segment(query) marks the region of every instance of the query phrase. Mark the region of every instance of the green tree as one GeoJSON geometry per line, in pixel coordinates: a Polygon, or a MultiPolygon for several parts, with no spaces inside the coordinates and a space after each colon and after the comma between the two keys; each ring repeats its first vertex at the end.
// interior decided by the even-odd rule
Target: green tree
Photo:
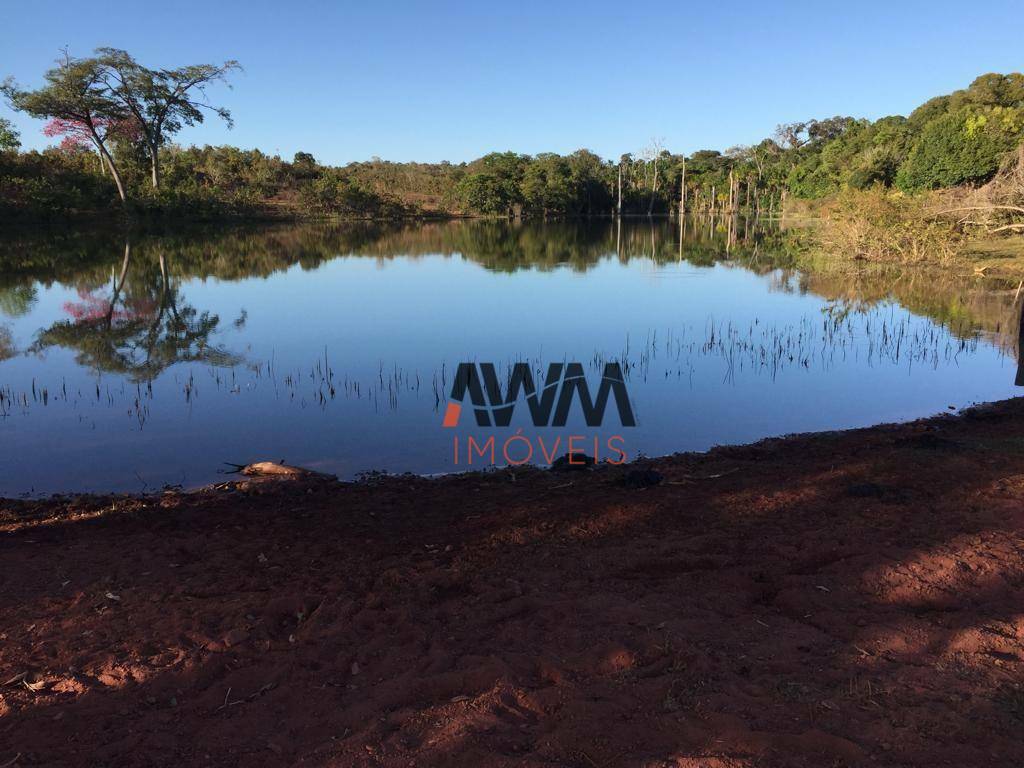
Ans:
{"type": "Polygon", "coordinates": [[[911,112],[908,119],[911,126],[915,131],[919,131],[925,125],[931,121],[945,114],[949,111],[951,95],[944,95],[930,99],[915,109],[911,112]]]}
{"type": "Polygon", "coordinates": [[[484,172],[468,174],[457,184],[457,193],[459,197],[470,210],[485,214],[507,215],[516,199],[516,191],[494,174],[484,172]]]}
{"type": "Polygon", "coordinates": [[[598,155],[586,149],[581,149],[574,152],[566,158],[570,176],[570,181],[575,199],[574,213],[587,215],[605,212],[611,209],[613,202],[612,188],[613,178],[610,173],[610,167],[605,164],[598,155]]]}
{"type": "Polygon", "coordinates": [[[926,124],[897,175],[896,182],[899,187],[906,190],[937,188],[985,181],[995,173],[1003,157],[1024,139],[1024,110],[1017,108],[995,107],[979,109],[965,106],[957,111],[942,116],[926,124]]]}
{"type": "Polygon", "coordinates": [[[1020,73],[1011,73],[1006,75],[994,73],[987,73],[976,78],[967,89],[955,92],[950,98],[950,112],[966,105],[1016,107],[1024,107],[1024,76],[1020,73]]]}
{"type": "Polygon", "coordinates": [[[14,128],[10,121],[0,117],[0,151],[17,150],[20,146],[20,138],[19,134],[14,128]]]}
{"type": "Polygon", "coordinates": [[[575,199],[569,163],[557,154],[545,153],[536,156],[525,169],[521,186],[522,199],[528,211],[546,216],[551,214],[562,215],[569,211],[575,203],[575,199]]]}
{"type": "Polygon", "coordinates": [[[150,160],[151,183],[154,189],[160,188],[160,150],[169,136],[176,134],[185,126],[192,126],[204,122],[204,112],[211,112],[225,121],[230,129],[234,124],[228,109],[211,105],[207,99],[206,88],[214,82],[225,82],[232,71],[240,69],[238,61],[230,60],[221,64],[199,64],[170,69],[153,70],[141,65],[126,51],[112,48],[101,48],[96,51],[100,68],[100,77],[110,99],[134,119],[143,135],[150,160]]]}
{"type": "Polygon", "coordinates": [[[108,148],[108,139],[117,133],[128,116],[126,109],[111,96],[104,84],[105,66],[97,58],[81,59],[73,58],[66,53],[56,66],[44,74],[46,85],[35,91],[23,91],[9,78],[0,87],[0,91],[10,102],[13,108],[38,118],[53,118],[74,126],[93,144],[110,171],[122,202],[127,202],[127,194],[121,173],[108,148]]]}
{"type": "Polygon", "coordinates": [[[512,152],[491,153],[470,164],[467,175],[457,183],[457,194],[464,204],[474,211],[485,214],[510,215],[516,205],[522,202],[520,186],[529,160],[527,156],[512,152]]]}

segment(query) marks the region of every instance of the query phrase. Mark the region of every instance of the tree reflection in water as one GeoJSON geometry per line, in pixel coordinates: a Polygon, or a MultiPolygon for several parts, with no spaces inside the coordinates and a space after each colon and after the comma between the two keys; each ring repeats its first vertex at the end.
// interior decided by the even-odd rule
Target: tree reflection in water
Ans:
{"type": "Polygon", "coordinates": [[[0,408],[2,439],[20,446],[6,466],[21,490],[124,489],[138,486],[138,471],[148,483],[213,481],[222,460],[283,458],[351,476],[363,469],[428,472],[450,470],[451,444],[438,427],[455,365],[470,355],[495,362],[501,376],[519,361],[538,368],[564,355],[593,365],[620,362],[643,421],[631,447],[652,455],[803,430],[830,429],[917,416],[969,402],[1012,396],[1022,385],[1019,280],[819,258],[802,247],[800,236],[768,223],[705,218],[684,220],[486,221],[240,226],[133,233],[71,230],[0,237],[0,359],[0,408]],[[492,323],[465,323],[499,305],[524,312],[521,322],[495,333],[492,323]],[[107,449],[98,470],[80,459],[95,445],[107,449]]]}
{"type": "Polygon", "coordinates": [[[151,381],[170,366],[184,362],[200,362],[215,366],[237,365],[241,358],[210,341],[220,324],[219,316],[196,308],[187,303],[170,277],[167,257],[161,249],[154,260],[133,259],[131,242],[127,239],[119,272],[113,275],[109,289],[79,286],[80,302],[66,302],[64,309],[72,319],[59,321],[39,333],[33,352],[56,346],[74,350],[78,364],[94,370],[124,375],[134,382],[151,381]]]}
{"type": "Polygon", "coordinates": [[[15,356],[17,352],[10,329],[5,325],[0,324],[0,361],[8,359],[15,356]]]}
{"type": "Polygon", "coordinates": [[[813,294],[827,300],[833,312],[861,312],[894,300],[913,313],[931,318],[961,340],[984,336],[1011,356],[1019,356],[1019,308],[1009,281],[960,275],[952,271],[822,260],[807,252],[800,230],[784,231],[770,221],[701,217],[675,222],[653,219],[541,221],[457,221],[453,222],[309,224],[262,227],[223,227],[139,235],[112,270],[110,249],[119,247],[108,233],[52,233],[0,241],[0,311],[14,318],[33,305],[37,289],[55,282],[78,287],[80,299],[66,306],[71,318],[54,324],[39,336],[35,349],[58,345],[76,350],[83,365],[146,379],[181,361],[204,361],[216,365],[231,365],[235,357],[209,342],[218,325],[218,316],[187,305],[176,283],[213,277],[230,282],[294,269],[315,270],[336,259],[364,258],[380,260],[438,257],[467,260],[493,272],[570,270],[584,273],[607,261],[649,260],[655,265],[685,262],[694,266],[740,267],[768,277],[773,291],[813,294]]]}

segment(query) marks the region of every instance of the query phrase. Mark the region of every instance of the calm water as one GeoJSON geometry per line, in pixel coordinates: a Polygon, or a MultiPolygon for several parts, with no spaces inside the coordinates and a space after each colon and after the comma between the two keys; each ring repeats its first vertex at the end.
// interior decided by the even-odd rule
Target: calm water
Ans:
{"type": "Polygon", "coordinates": [[[521,224],[466,222],[398,227],[304,227],[124,236],[71,234],[6,237],[0,249],[0,377],[0,495],[82,490],[151,490],[170,483],[191,486],[222,479],[225,464],[277,459],[350,477],[369,470],[434,473],[466,468],[453,462],[453,434],[510,436],[519,426],[536,435],[521,406],[511,428],[489,432],[464,421],[457,431],[440,428],[453,373],[459,362],[530,363],[538,373],[551,362],[580,361],[595,378],[606,360],[623,363],[637,427],[621,428],[612,408],[605,429],[587,430],[576,412],[566,429],[543,429],[548,446],[560,435],[622,434],[627,455],[658,455],[794,432],[859,426],[916,417],[1016,395],[1018,337],[1012,290],[973,281],[946,283],[927,273],[841,276],[794,271],[784,236],[737,223],[688,222],[683,238],[676,222],[521,224]]]}

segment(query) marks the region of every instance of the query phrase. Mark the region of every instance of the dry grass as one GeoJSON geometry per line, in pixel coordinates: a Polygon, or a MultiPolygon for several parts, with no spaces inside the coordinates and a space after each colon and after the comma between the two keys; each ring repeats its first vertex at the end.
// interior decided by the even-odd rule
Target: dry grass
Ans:
{"type": "Polygon", "coordinates": [[[942,190],[914,195],[879,188],[863,191],[846,191],[824,201],[795,201],[786,211],[787,218],[794,217],[798,224],[813,216],[817,224],[810,231],[811,247],[829,258],[884,264],[935,264],[988,274],[1024,275],[1024,151],[1023,146],[1021,151],[1010,157],[996,177],[983,187],[942,190]]]}
{"type": "Polygon", "coordinates": [[[934,215],[934,196],[910,196],[894,191],[876,189],[865,191],[846,191],[820,205],[821,226],[816,230],[816,241],[828,253],[865,261],[910,264],[929,263],[952,264],[961,253],[968,237],[948,222],[934,215]]]}
{"type": "Polygon", "coordinates": [[[959,191],[955,198],[956,205],[949,210],[941,211],[939,215],[955,218],[958,229],[972,235],[1005,241],[1011,249],[1018,247],[1024,234],[1024,143],[1018,151],[1008,156],[993,179],[977,189],[967,188],[959,191]]]}

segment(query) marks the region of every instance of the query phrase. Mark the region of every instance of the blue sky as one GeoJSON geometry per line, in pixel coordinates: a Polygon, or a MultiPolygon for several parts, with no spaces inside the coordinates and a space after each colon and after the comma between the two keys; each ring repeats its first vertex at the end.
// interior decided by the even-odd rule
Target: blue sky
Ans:
{"type": "MultiPolygon", "coordinates": [[[[0,34],[0,77],[12,75],[24,86],[36,86],[64,44],[77,56],[103,45],[125,48],[150,67],[238,59],[246,70],[234,78],[234,90],[216,90],[215,97],[233,111],[237,124],[233,132],[214,121],[180,134],[180,143],[229,143],[290,157],[297,150],[312,152],[320,161],[336,164],[378,156],[390,160],[466,161],[492,150],[568,152],[584,146],[608,158],[640,149],[655,137],[675,152],[756,142],[783,121],[844,114],[873,118],[908,111],[929,97],[963,87],[981,72],[1024,70],[1020,0],[1001,2],[760,2],[501,2],[280,2],[213,0],[165,3],[73,2],[6,2],[0,34]]],[[[0,115],[14,120],[28,149],[47,145],[39,122],[14,114],[3,104],[0,115]]]]}

